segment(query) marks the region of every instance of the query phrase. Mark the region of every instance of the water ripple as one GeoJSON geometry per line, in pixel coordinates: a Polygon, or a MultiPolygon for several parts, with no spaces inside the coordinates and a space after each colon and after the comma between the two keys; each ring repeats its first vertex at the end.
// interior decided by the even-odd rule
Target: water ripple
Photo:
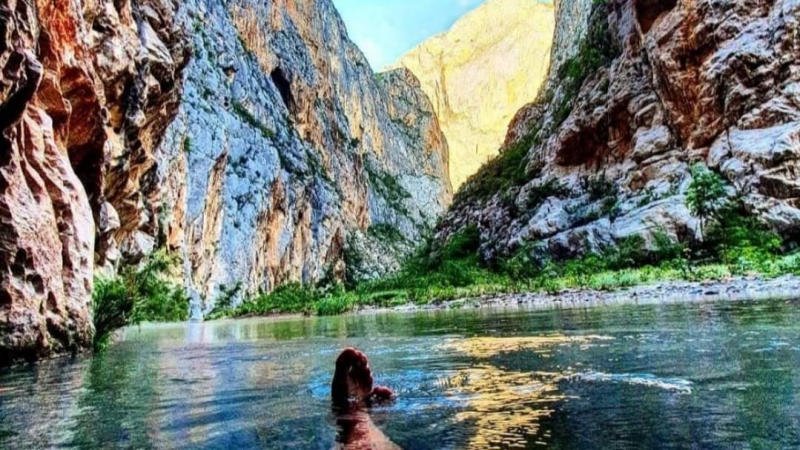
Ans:
{"type": "Polygon", "coordinates": [[[692,382],[684,379],[676,378],[660,378],[651,374],[613,374],[591,371],[579,373],[570,376],[565,380],[570,381],[596,382],[607,383],[617,383],[630,384],[661,389],[682,394],[692,394],[692,382]]]}

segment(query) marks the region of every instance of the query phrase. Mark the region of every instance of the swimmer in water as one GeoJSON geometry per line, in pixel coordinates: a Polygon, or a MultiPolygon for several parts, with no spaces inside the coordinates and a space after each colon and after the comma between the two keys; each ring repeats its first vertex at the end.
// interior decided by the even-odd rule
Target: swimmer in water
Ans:
{"type": "Polygon", "coordinates": [[[333,408],[340,431],[337,437],[337,448],[348,449],[399,449],[397,445],[393,443],[374,424],[369,415],[368,408],[373,405],[390,402],[395,396],[392,390],[383,386],[374,386],[372,374],[368,359],[365,354],[353,348],[347,348],[337,358],[335,371],[331,386],[331,392],[333,408]]]}

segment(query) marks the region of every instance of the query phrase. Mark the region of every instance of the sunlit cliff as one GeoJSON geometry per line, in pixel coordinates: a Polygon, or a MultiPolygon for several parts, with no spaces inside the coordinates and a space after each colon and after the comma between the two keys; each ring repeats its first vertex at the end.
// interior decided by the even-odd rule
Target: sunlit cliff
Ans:
{"type": "Polygon", "coordinates": [[[509,123],[519,109],[534,98],[547,74],[554,29],[554,9],[551,3],[539,0],[490,0],[456,22],[448,32],[430,38],[402,57],[397,64],[411,70],[421,80],[422,88],[432,101],[450,148],[450,174],[453,187],[457,188],[484,163],[497,153],[505,137],[509,123]]]}

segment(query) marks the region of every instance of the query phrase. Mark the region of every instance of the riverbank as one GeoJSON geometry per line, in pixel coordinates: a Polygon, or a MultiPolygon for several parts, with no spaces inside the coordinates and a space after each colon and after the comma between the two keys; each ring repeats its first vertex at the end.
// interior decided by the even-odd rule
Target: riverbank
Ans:
{"type": "MultiPolygon", "coordinates": [[[[628,305],[659,305],[689,303],[701,303],[774,300],[778,301],[800,299],[800,275],[785,275],[773,278],[750,276],[731,277],[723,280],[689,281],[663,281],[606,290],[582,288],[572,288],[557,292],[523,292],[486,294],[449,300],[431,301],[424,303],[407,302],[390,306],[361,303],[342,314],[371,315],[389,313],[409,313],[454,310],[550,310],[595,308],[628,305]]],[[[235,321],[268,317],[275,320],[297,320],[310,314],[293,312],[277,312],[224,317],[216,320],[235,321]]],[[[168,327],[172,324],[156,322],[151,325],[168,327]]]]}
{"type": "Polygon", "coordinates": [[[523,304],[535,307],[543,307],[571,305],[580,306],[615,304],[632,299],[653,299],[657,301],[677,301],[684,298],[709,300],[733,298],[759,298],[800,296],[799,258],[797,254],[767,261],[747,271],[742,270],[742,264],[712,264],[691,266],[682,261],[665,263],[661,265],[615,270],[600,270],[595,263],[583,261],[545,270],[536,277],[513,277],[506,273],[496,273],[473,264],[459,264],[436,273],[412,274],[401,273],[396,277],[363,284],[349,290],[339,286],[324,290],[297,285],[288,285],[245,302],[236,307],[215,312],[205,318],[268,316],[290,313],[310,315],[336,315],[354,311],[391,310],[422,310],[447,308],[523,304]]]}
{"type": "Polygon", "coordinates": [[[578,301],[582,304],[594,298],[607,298],[607,293],[643,289],[646,294],[652,286],[667,286],[679,296],[686,294],[680,290],[710,282],[722,286],[742,280],[773,280],[788,276],[800,277],[800,252],[783,253],[782,248],[794,248],[788,242],[783,246],[777,236],[759,229],[745,219],[735,216],[730,226],[721,227],[701,245],[691,248],[660,235],[650,249],[642,237],[631,237],[604,251],[574,259],[542,262],[531,258],[529,250],[521,250],[514,256],[492,262],[483,260],[479,254],[480,240],[477,228],[468,228],[437,247],[428,242],[417,254],[408,259],[401,270],[384,278],[339,284],[322,284],[315,286],[295,284],[284,285],[268,293],[246,296],[235,306],[231,296],[223,296],[207,318],[273,315],[277,313],[297,313],[321,315],[336,315],[359,309],[405,307],[409,304],[421,309],[452,303],[476,302],[533,297],[544,303],[579,292],[578,301]]]}
{"type": "Polygon", "coordinates": [[[541,310],[586,308],[625,305],[641,305],[687,303],[703,303],[723,301],[736,301],[787,300],[800,298],[800,276],[789,275],[771,279],[755,277],[740,277],[724,280],[695,282],[683,281],[670,281],[606,291],[587,289],[570,289],[557,293],[536,292],[486,295],[468,298],[423,304],[411,303],[390,307],[360,306],[352,312],[360,315],[387,312],[408,312],[456,309],[503,309],[516,308],[541,310]]]}

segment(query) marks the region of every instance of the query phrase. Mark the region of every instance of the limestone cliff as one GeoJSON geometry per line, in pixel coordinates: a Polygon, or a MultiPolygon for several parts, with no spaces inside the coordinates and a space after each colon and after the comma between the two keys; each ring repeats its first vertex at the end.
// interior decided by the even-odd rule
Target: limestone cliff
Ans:
{"type": "Polygon", "coordinates": [[[177,106],[181,81],[180,72],[188,56],[188,49],[172,19],[175,5],[168,0],[104,1],[47,0],[3,0],[0,4],[0,64],[3,68],[0,80],[0,363],[12,356],[35,357],[61,351],[75,350],[90,343],[93,331],[89,308],[95,256],[102,259],[113,248],[114,236],[148,225],[138,220],[152,192],[154,150],[177,106]]]}
{"type": "Polygon", "coordinates": [[[512,122],[502,156],[481,170],[456,196],[455,204],[439,230],[440,239],[471,222],[481,229],[483,255],[490,260],[523,248],[538,257],[569,257],[614,245],[626,237],[640,235],[651,243],[655,232],[665,232],[674,239],[685,241],[698,238],[698,224],[686,208],[685,193],[691,180],[689,166],[700,161],[720,172],[743,198],[746,208],[783,236],[797,236],[800,231],[800,191],[798,183],[800,148],[800,2],[793,0],[761,1],[712,1],[578,0],[557,3],[557,23],[552,66],[546,88],[538,100],[522,109],[512,122]]]}
{"type": "Polygon", "coordinates": [[[238,286],[239,297],[295,281],[314,283],[324,279],[374,277],[393,269],[450,202],[452,194],[447,174],[448,149],[431,105],[412,73],[400,70],[376,76],[351,40],[330,0],[184,0],[47,0],[0,0],[0,65],[0,144],[0,364],[18,356],[34,357],[83,348],[92,341],[90,302],[94,275],[107,276],[161,248],[183,260],[179,276],[192,296],[196,315],[212,307],[220,291],[238,286]]]}
{"type": "Polygon", "coordinates": [[[554,9],[551,1],[537,0],[488,0],[479,7],[458,20],[447,33],[430,38],[402,57],[395,66],[408,68],[421,80],[422,88],[431,100],[449,144],[451,155],[450,175],[453,186],[457,188],[489,159],[496,155],[504,139],[509,122],[518,110],[536,96],[548,72],[550,51],[554,30],[554,9]]]}
{"type": "Polygon", "coordinates": [[[412,75],[401,71],[376,77],[359,49],[349,39],[343,24],[330,0],[258,1],[189,0],[182,2],[179,22],[192,32],[195,55],[187,69],[185,91],[179,113],[159,151],[163,197],[158,216],[164,231],[164,246],[183,257],[186,280],[198,311],[212,308],[221,288],[241,287],[240,294],[267,291],[287,282],[314,283],[325,278],[377,276],[396,267],[401,257],[449,204],[452,192],[446,177],[447,145],[431,107],[412,75]]]}

